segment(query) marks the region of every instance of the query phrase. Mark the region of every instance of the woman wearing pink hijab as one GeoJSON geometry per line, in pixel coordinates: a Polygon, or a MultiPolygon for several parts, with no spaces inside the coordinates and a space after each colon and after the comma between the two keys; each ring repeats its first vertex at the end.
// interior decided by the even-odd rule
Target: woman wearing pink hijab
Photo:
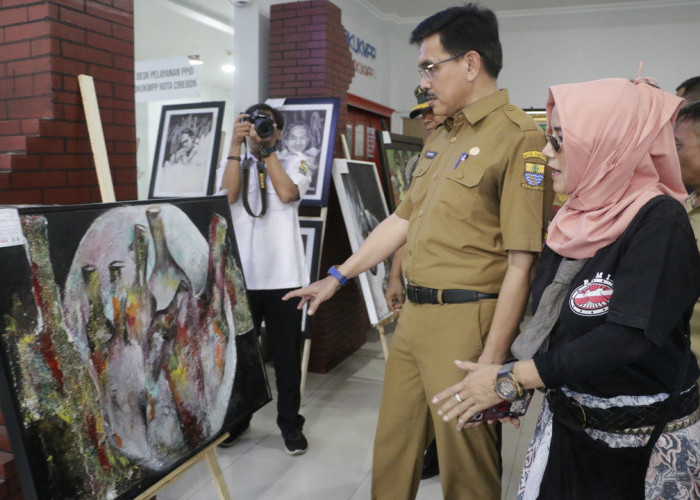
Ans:
{"type": "Polygon", "coordinates": [[[549,141],[542,153],[548,158],[555,192],[570,195],[550,225],[532,289],[534,317],[511,347],[517,359],[500,366],[457,361],[457,365],[469,373],[463,381],[434,396],[444,421],[457,417],[457,428],[464,428],[473,415],[504,400],[517,400],[527,388],[542,388],[546,397],[525,462],[518,495],[522,499],[587,499],[700,498],[700,416],[697,380],[700,370],[689,349],[688,320],[700,291],[700,258],[682,201],[686,196],[674,143],[673,124],[682,100],[643,81],[605,80],[551,87],[547,103],[549,141]]]}

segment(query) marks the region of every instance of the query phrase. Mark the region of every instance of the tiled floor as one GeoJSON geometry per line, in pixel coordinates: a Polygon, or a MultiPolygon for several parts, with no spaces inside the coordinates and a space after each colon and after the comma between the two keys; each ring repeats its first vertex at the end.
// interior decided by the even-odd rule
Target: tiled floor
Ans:
{"type": "MultiPolygon", "coordinates": [[[[274,400],[255,414],[249,431],[232,447],[215,451],[233,500],[365,500],[370,498],[370,474],[372,449],[384,370],[384,362],[377,332],[372,330],[364,346],[328,374],[309,374],[302,409],[307,421],[304,431],[309,441],[309,450],[305,455],[290,457],[285,453],[281,436],[275,424],[276,413],[274,400]]],[[[515,498],[520,470],[529,439],[533,431],[540,404],[536,399],[518,431],[507,425],[503,426],[503,458],[504,462],[503,499],[515,498]]],[[[219,497],[207,465],[203,460],[191,468],[175,483],[157,493],[158,500],[213,500],[219,497]]],[[[417,499],[423,500],[443,498],[438,477],[421,481],[417,499]]]]}

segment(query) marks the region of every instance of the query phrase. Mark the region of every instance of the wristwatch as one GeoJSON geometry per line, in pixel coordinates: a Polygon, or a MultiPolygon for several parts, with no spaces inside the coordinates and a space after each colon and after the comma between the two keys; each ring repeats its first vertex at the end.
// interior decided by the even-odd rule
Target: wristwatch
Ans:
{"type": "Polygon", "coordinates": [[[505,363],[498,372],[496,380],[495,392],[502,400],[513,401],[521,397],[523,393],[522,385],[517,380],[513,373],[513,368],[516,361],[511,361],[505,363]]]}
{"type": "Polygon", "coordinates": [[[276,151],[276,147],[275,146],[271,146],[269,147],[263,148],[260,150],[260,154],[261,158],[265,158],[269,157],[272,153],[276,151]]]}

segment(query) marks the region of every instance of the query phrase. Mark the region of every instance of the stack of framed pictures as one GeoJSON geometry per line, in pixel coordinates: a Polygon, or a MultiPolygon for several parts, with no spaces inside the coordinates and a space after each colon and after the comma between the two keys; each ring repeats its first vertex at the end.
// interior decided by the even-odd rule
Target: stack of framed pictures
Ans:
{"type": "MultiPolygon", "coordinates": [[[[300,228],[305,258],[306,267],[309,273],[309,283],[318,280],[319,272],[321,249],[324,233],[325,225],[325,221],[323,217],[300,217],[300,228]]],[[[305,338],[311,338],[311,333],[312,318],[306,314],[307,305],[305,305],[302,317],[302,333],[305,338]]]]}

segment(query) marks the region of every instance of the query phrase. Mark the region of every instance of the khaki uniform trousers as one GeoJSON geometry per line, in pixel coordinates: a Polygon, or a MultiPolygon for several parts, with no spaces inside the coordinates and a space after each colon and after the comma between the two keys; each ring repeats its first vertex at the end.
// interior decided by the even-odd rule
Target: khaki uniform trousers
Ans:
{"type": "Polygon", "coordinates": [[[456,431],[456,420],[446,423],[436,413],[439,406],[428,403],[435,394],[461,380],[466,374],[454,365],[455,359],[476,361],[483,350],[483,345],[491,323],[496,303],[495,299],[461,304],[415,304],[407,301],[402,309],[389,352],[374,448],[372,479],[372,500],[409,500],[415,498],[420,480],[424,450],[434,435],[436,439],[444,499],[501,499],[500,424],[477,426],[460,432],[456,431]]]}

